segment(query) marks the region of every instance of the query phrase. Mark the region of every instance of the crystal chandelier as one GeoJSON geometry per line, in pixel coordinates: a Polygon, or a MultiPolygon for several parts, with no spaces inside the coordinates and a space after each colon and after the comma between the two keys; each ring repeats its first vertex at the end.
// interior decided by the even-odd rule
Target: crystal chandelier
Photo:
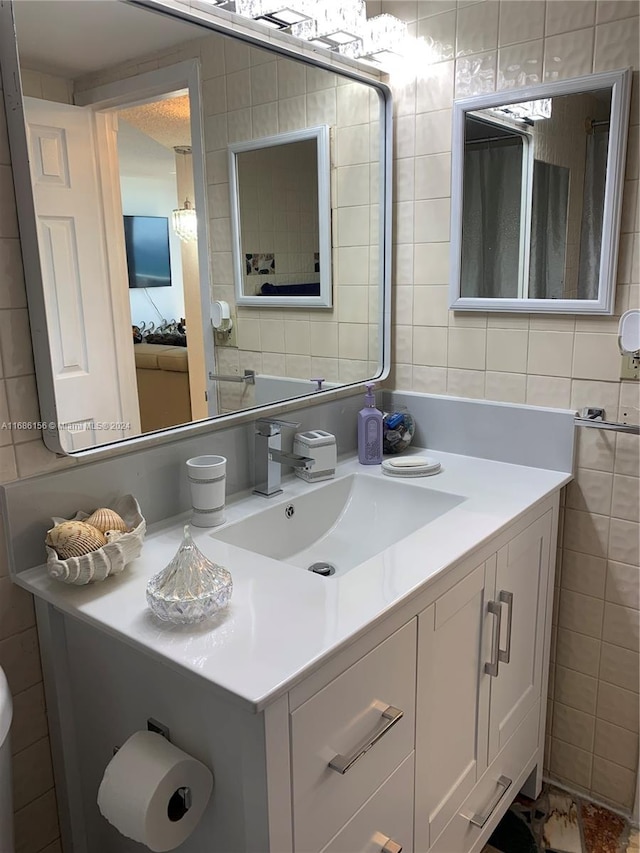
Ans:
{"type": "Polygon", "coordinates": [[[173,228],[178,237],[184,242],[194,242],[197,238],[197,213],[187,198],[185,200],[183,207],[172,211],[172,222],[173,228]]]}
{"type": "MultiPolygon", "coordinates": [[[[188,198],[186,198],[183,207],[176,209],[172,211],[172,224],[174,231],[181,240],[188,243],[197,240],[197,217],[196,212],[188,198]]],[[[178,184],[180,184],[179,174],[185,175],[184,170],[186,166],[191,173],[190,160],[188,164],[186,158],[191,156],[192,150],[190,145],[178,145],[173,147],[175,154],[181,157],[176,161],[178,180],[178,184]]]]}

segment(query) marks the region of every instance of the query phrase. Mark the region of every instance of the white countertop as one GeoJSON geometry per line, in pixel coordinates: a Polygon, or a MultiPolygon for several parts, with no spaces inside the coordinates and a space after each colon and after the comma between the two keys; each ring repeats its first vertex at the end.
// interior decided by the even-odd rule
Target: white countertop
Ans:
{"type": "MultiPolygon", "coordinates": [[[[49,578],[43,565],[20,573],[15,579],[21,586],[66,614],[77,617],[175,668],[201,676],[225,694],[230,694],[250,711],[259,711],[290,688],[323,661],[401,605],[413,593],[425,587],[455,563],[569,481],[569,474],[428,450],[423,452],[443,465],[441,474],[408,480],[413,486],[465,496],[465,501],[412,534],[344,575],[325,578],[213,539],[211,530],[192,529],[194,541],[206,556],[231,570],[235,588],[229,609],[217,622],[175,627],[159,622],[146,607],[145,590],[147,580],[171,560],[181,541],[186,515],[150,526],[141,556],[122,573],[97,584],[79,587],[65,585],[49,578]]],[[[283,480],[284,494],[271,500],[248,494],[236,496],[227,508],[227,524],[318,487],[293,477],[283,480]]],[[[384,478],[380,466],[360,466],[356,459],[339,464],[336,476],[359,472],[384,478]]]]}

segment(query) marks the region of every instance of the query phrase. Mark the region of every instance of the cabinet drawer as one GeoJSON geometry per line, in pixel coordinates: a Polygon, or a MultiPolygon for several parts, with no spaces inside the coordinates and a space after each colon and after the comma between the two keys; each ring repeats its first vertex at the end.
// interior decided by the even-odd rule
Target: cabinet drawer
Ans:
{"type": "Polygon", "coordinates": [[[296,851],[319,851],[374,792],[414,748],[415,671],[416,667],[416,623],[414,619],[361,659],[291,714],[294,838],[296,851]],[[347,759],[359,756],[344,772],[331,768],[329,764],[340,765],[339,757],[347,759]],[[393,723],[394,708],[402,712],[402,717],[393,723]]]}
{"type": "Polygon", "coordinates": [[[484,844],[502,815],[517,793],[516,783],[523,770],[534,755],[538,746],[538,732],[540,703],[538,702],[531,710],[519,728],[482,777],[463,805],[431,847],[429,853],[466,853],[475,849],[481,837],[484,844]],[[489,814],[484,826],[478,826],[470,821],[472,817],[479,818],[489,814]]]}
{"type": "Polygon", "coordinates": [[[385,849],[398,851],[398,847],[405,853],[410,853],[413,849],[413,802],[414,754],[412,753],[377,791],[369,799],[324,849],[321,853],[381,853],[385,849]]]}

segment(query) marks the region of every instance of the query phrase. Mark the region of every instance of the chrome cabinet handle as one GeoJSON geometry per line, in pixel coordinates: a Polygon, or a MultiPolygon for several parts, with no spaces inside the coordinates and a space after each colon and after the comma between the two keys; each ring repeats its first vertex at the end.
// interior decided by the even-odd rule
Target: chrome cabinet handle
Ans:
{"type": "Polygon", "coordinates": [[[402,853],[403,848],[402,845],[394,841],[389,837],[381,849],[381,853],[402,853]]]}
{"type": "Polygon", "coordinates": [[[508,612],[506,647],[506,650],[499,650],[499,661],[509,665],[510,661],[512,627],[513,607],[513,593],[502,590],[499,594],[499,602],[507,604],[508,612]]]}
{"type": "Polygon", "coordinates": [[[480,828],[484,827],[505,794],[512,784],[512,780],[502,774],[497,781],[498,789],[495,796],[489,804],[486,813],[476,813],[469,819],[470,823],[480,828]]]}
{"type": "Polygon", "coordinates": [[[495,620],[493,628],[491,655],[491,661],[485,664],[485,672],[491,676],[498,677],[499,668],[500,652],[499,648],[501,629],[502,608],[500,603],[495,601],[488,601],[488,612],[494,616],[495,620]]]}
{"type": "Polygon", "coordinates": [[[332,769],[341,774],[345,774],[356,762],[360,758],[367,752],[403,717],[403,711],[393,706],[389,706],[382,712],[380,720],[371,734],[364,739],[349,755],[344,755],[338,754],[329,762],[328,766],[332,769]]]}

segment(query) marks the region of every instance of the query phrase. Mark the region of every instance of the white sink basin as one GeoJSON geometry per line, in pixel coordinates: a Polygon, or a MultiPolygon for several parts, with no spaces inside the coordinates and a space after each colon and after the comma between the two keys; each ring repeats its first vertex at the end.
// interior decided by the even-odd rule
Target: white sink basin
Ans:
{"type": "Polygon", "coordinates": [[[325,562],[334,566],[336,575],[343,574],[457,506],[466,499],[458,495],[438,491],[416,484],[410,484],[363,474],[352,474],[337,480],[333,480],[309,492],[265,509],[243,520],[230,525],[211,535],[220,541],[306,569],[313,564],[325,562]]]}

